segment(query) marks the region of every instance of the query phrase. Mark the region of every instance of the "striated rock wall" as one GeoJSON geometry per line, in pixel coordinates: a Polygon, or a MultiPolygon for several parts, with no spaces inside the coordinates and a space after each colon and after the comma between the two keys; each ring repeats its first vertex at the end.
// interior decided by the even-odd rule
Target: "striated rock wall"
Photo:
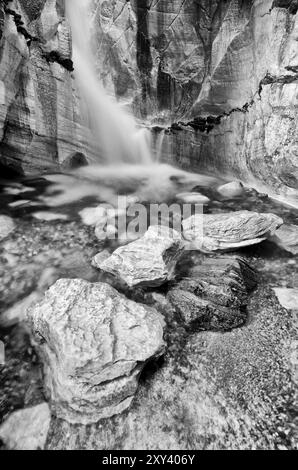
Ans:
{"type": "Polygon", "coordinates": [[[88,138],[87,132],[80,121],[80,114],[78,110],[78,100],[71,71],[73,70],[71,58],[71,35],[69,27],[63,16],[63,0],[4,0],[0,5],[0,161],[2,165],[21,172],[35,172],[55,167],[81,150],[86,153],[88,138]]]}
{"type": "MultiPolygon", "coordinates": [[[[194,170],[205,170],[239,178],[247,183],[297,204],[298,184],[297,88],[298,66],[298,0],[90,0],[92,8],[90,25],[98,72],[108,92],[132,108],[138,118],[154,129],[164,159],[194,170]]],[[[1,0],[0,9],[0,154],[1,163],[23,171],[37,171],[69,162],[75,153],[79,153],[78,161],[92,153],[90,136],[82,124],[78,107],[78,98],[72,75],[70,30],[64,16],[64,0],[1,0]]]]}
{"type": "Polygon", "coordinates": [[[298,175],[297,99],[298,83],[298,4],[297,0],[127,0],[116,0],[110,1],[96,0],[94,4],[94,47],[97,52],[98,70],[107,88],[121,99],[130,103],[138,117],[150,124],[166,129],[163,141],[163,152],[167,160],[178,162],[188,168],[215,171],[238,177],[259,187],[293,200],[297,199],[298,175]]]}

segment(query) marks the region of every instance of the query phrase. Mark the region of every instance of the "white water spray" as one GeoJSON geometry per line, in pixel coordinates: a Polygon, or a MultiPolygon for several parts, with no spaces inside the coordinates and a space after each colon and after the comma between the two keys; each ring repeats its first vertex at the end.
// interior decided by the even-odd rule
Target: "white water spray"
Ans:
{"type": "Polygon", "coordinates": [[[150,164],[152,161],[150,131],[139,129],[133,117],[124,111],[116,101],[109,97],[97,77],[95,66],[95,59],[92,55],[91,50],[89,13],[90,9],[90,0],[66,0],[66,12],[72,29],[73,51],[73,59],[77,83],[88,114],[88,124],[95,138],[99,157],[98,162],[107,164],[128,163],[150,164]]]}

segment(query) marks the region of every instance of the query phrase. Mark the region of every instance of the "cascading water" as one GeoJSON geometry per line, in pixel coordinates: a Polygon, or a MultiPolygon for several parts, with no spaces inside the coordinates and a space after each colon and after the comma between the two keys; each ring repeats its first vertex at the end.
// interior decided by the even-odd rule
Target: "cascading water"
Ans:
{"type": "Polygon", "coordinates": [[[88,117],[88,125],[94,136],[99,157],[98,162],[107,164],[128,163],[151,164],[152,160],[150,132],[143,129],[139,129],[133,117],[124,111],[118,103],[108,96],[99,80],[98,80],[94,64],[95,60],[91,52],[89,13],[90,9],[90,0],[66,0],[66,13],[71,26],[73,45],[73,59],[75,71],[75,76],[88,117]]]}

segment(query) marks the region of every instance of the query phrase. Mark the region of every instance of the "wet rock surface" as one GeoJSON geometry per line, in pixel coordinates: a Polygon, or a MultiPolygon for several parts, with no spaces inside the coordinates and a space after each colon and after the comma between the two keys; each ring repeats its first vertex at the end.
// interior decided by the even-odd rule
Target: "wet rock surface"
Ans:
{"type": "Polygon", "coordinates": [[[89,424],[122,412],[130,406],[137,388],[139,376],[146,361],[160,356],[164,352],[163,333],[163,319],[156,310],[128,300],[106,283],[91,283],[77,279],[72,280],[60,279],[47,291],[43,300],[28,310],[28,316],[35,340],[38,344],[37,348],[44,363],[45,387],[51,402],[51,408],[57,416],[71,422],[89,424]]]}
{"type": "Polygon", "coordinates": [[[253,268],[251,268],[245,259],[231,256],[232,257],[210,258],[203,259],[199,265],[199,263],[187,270],[185,276],[170,289],[167,297],[176,310],[183,324],[188,328],[202,330],[228,330],[244,324],[247,318],[246,306],[248,302],[248,295],[257,286],[257,274],[253,268]]]}
{"type": "Polygon", "coordinates": [[[179,233],[165,227],[151,226],[142,238],[123,247],[118,248],[111,257],[98,264],[95,257],[92,264],[100,269],[116,276],[122,280],[129,286],[158,286],[169,280],[173,277],[176,264],[185,248],[179,233]]]}
{"type": "Polygon", "coordinates": [[[58,0],[50,2],[36,2],[20,0],[11,0],[4,8],[2,19],[0,23],[1,34],[0,55],[0,159],[7,172],[11,171],[31,173],[57,168],[84,146],[84,153],[92,153],[89,143],[90,136],[81,119],[79,111],[78,93],[72,76],[71,43],[70,29],[58,0]]]}
{"type": "Polygon", "coordinates": [[[183,229],[183,235],[185,239],[192,242],[193,247],[205,251],[222,251],[234,249],[259,243],[275,233],[275,230],[283,224],[283,220],[275,215],[268,213],[259,213],[247,211],[237,211],[232,213],[210,214],[198,214],[182,221],[183,229]]]}

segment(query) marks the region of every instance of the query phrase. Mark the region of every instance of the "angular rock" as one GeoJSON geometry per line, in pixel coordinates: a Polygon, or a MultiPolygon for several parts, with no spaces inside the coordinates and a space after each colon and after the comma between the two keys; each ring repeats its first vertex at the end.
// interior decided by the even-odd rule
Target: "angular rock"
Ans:
{"type": "Polygon", "coordinates": [[[275,215],[268,213],[258,213],[244,210],[230,213],[212,214],[197,214],[183,221],[183,234],[184,238],[192,243],[192,248],[208,252],[229,250],[259,243],[275,233],[276,229],[283,224],[283,220],[275,215]]]}
{"type": "Polygon", "coordinates": [[[164,352],[163,331],[164,322],[161,316],[155,309],[130,301],[106,283],[91,283],[78,279],[60,279],[47,291],[43,300],[31,309],[29,309],[28,316],[32,324],[33,335],[38,344],[37,349],[44,363],[45,388],[51,400],[51,408],[57,416],[70,422],[89,424],[122,412],[130,406],[138,385],[138,378],[146,361],[160,356],[164,352]]]}
{"type": "Polygon", "coordinates": [[[15,225],[13,220],[9,217],[4,215],[0,215],[0,240],[4,239],[5,238],[15,229],[15,225]]]}
{"type": "Polygon", "coordinates": [[[244,188],[242,183],[238,181],[234,181],[223,185],[218,188],[217,187],[217,192],[221,194],[223,196],[227,198],[239,197],[240,196],[244,193],[244,188]]]}
{"type": "Polygon", "coordinates": [[[298,254],[298,225],[289,225],[283,224],[280,228],[276,230],[275,234],[269,239],[280,247],[289,252],[295,255],[298,254]]]}
{"type": "Polygon", "coordinates": [[[285,308],[289,310],[298,310],[298,290],[296,287],[295,289],[291,288],[273,288],[274,291],[281,305],[285,308]]]}
{"type": "Polygon", "coordinates": [[[10,415],[6,421],[0,426],[0,438],[9,450],[43,450],[45,445],[49,428],[51,417],[50,409],[47,403],[42,403],[33,407],[16,411],[10,415]]]}
{"type": "Polygon", "coordinates": [[[208,258],[188,271],[187,275],[170,290],[167,296],[168,300],[172,303],[186,327],[195,327],[201,330],[227,330],[239,326],[245,322],[247,315],[245,309],[248,299],[248,294],[257,284],[257,274],[247,263],[244,259],[235,257],[226,257],[222,258],[208,258]]]}
{"type": "Polygon", "coordinates": [[[173,277],[176,264],[184,249],[184,245],[180,233],[163,226],[151,226],[142,238],[119,248],[109,258],[102,262],[96,264],[96,257],[93,261],[94,266],[100,269],[116,276],[126,283],[129,287],[138,286],[158,286],[169,280],[173,277]]]}

